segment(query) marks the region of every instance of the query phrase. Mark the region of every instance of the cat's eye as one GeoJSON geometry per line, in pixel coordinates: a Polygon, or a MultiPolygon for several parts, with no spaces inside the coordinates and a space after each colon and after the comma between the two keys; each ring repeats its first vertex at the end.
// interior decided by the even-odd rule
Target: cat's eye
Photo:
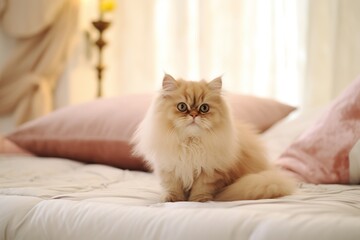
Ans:
{"type": "Polygon", "coordinates": [[[180,102],[177,106],[177,108],[180,112],[184,112],[188,110],[187,106],[184,102],[180,102]]]}
{"type": "Polygon", "coordinates": [[[208,104],[202,104],[199,109],[201,111],[199,112],[206,113],[208,112],[210,108],[208,104]]]}

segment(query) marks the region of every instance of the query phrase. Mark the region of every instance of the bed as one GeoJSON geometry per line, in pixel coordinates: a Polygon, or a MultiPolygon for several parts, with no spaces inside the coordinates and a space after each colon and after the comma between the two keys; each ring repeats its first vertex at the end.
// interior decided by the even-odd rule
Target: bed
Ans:
{"type": "Polygon", "coordinates": [[[156,179],[151,173],[118,169],[102,165],[90,165],[69,160],[56,158],[43,159],[36,157],[2,156],[0,163],[1,188],[0,192],[1,218],[0,230],[2,239],[203,239],[360,239],[360,186],[301,184],[297,193],[291,196],[278,199],[251,201],[219,202],[198,203],[192,202],[160,203],[160,188],[156,179]]]}
{"type": "MultiPolygon", "coordinates": [[[[263,130],[260,136],[269,150],[269,156],[278,166],[299,179],[297,191],[292,195],[276,199],[268,199],[252,201],[210,202],[185,202],[165,203],[160,200],[161,190],[158,180],[151,172],[143,171],[140,160],[120,154],[129,154],[129,149],[122,145],[137,124],[134,118],[141,119],[143,114],[129,112],[125,115],[132,118],[122,122],[124,116],[118,119],[115,113],[111,120],[121,126],[119,132],[108,122],[104,125],[111,128],[98,127],[106,136],[107,141],[89,133],[92,125],[81,118],[74,117],[76,113],[94,121],[110,121],[100,117],[99,112],[88,112],[95,109],[103,111],[114,111],[100,104],[109,105],[110,98],[93,102],[97,107],[90,108],[87,104],[63,110],[20,128],[14,133],[2,138],[3,141],[8,141],[7,150],[0,154],[0,239],[132,239],[324,239],[360,239],[360,186],[358,180],[359,146],[359,92],[353,87],[360,87],[359,79],[328,106],[312,110],[288,109],[269,125],[257,123],[263,130]],[[348,128],[350,123],[354,125],[346,139],[333,134],[339,145],[348,145],[348,164],[334,164],[334,160],[330,161],[329,167],[318,157],[316,161],[321,164],[319,168],[312,162],[306,165],[306,160],[294,161],[296,157],[294,148],[299,148],[301,141],[323,147],[317,137],[333,127],[327,127],[330,118],[332,126],[337,122],[336,114],[344,111],[344,107],[348,110],[350,106],[355,112],[355,119],[342,120],[340,125],[335,127],[341,134],[347,131],[341,128],[341,123],[348,128]],[[84,132],[73,134],[77,136],[66,145],[65,136],[81,128],[84,132]],[[87,148],[82,145],[81,136],[86,133],[91,141],[86,143],[87,148]],[[64,121],[64,116],[73,116],[72,121],[64,121]],[[119,136],[119,142],[115,142],[111,135],[119,136]],[[109,153],[114,153],[118,157],[111,160],[109,153]],[[352,98],[344,105],[345,99],[349,99],[350,94],[352,98]],[[76,124],[66,130],[68,124],[76,124]],[[107,146],[98,147],[105,141],[107,146]],[[86,112],[79,113],[79,108],[86,112]],[[354,143],[349,145],[347,139],[354,143]],[[107,154],[107,158],[99,158],[107,154]],[[120,164],[124,158],[129,158],[120,164]]],[[[147,108],[136,101],[131,109],[136,110],[147,108]]],[[[118,107],[125,99],[117,99],[114,105],[118,107]]],[[[307,155],[306,159],[311,159],[318,153],[312,150],[312,156],[307,155]]],[[[332,146],[326,152],[332,152],[336,147],[332,146]]],[[[149,96],[143,96],[145,103],[149,96]]],[[[271,110],[273,116],[277,111],[271,110]]]]}

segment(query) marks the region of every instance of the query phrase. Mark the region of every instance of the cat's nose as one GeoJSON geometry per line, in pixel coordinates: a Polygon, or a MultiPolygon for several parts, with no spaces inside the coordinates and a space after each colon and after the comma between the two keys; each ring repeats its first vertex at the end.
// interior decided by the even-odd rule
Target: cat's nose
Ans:
{"type": "Polygon", "coordinates": [[[195,110],[191,110],[189,114],[190,114],[190,117],[191,115],[194,119],[197,115],[198,117],[198,112],[195,110]]]}

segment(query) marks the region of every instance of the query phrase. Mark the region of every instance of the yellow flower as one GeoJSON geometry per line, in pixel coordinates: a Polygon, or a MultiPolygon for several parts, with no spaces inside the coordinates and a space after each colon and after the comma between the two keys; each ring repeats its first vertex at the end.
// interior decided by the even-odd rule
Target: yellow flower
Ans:
{"type": "Polygon", "coordinates": [[[116,1],[114,0],[100,0],[99,7],[101,12],[108,12],[113,11],[116,7],[116,1]]]}

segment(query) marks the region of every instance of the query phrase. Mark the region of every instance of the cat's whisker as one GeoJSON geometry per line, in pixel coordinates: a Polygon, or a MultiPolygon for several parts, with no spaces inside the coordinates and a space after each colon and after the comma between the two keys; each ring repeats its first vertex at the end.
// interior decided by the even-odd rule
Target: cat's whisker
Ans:
{"type": "Polygon", "coordinates": [[[168,131],[168,135],[171,136],[176,134],[176,129],[174,128],[169,128],[168,131]]]}
{"type": "Polygon", "coordinates": [[[207,131],[208,132],[214,134],[214,133],[211,122],[206,120],[202,120],[201,123],[202,127],[203,125],[204,127],[207,131]]]}

